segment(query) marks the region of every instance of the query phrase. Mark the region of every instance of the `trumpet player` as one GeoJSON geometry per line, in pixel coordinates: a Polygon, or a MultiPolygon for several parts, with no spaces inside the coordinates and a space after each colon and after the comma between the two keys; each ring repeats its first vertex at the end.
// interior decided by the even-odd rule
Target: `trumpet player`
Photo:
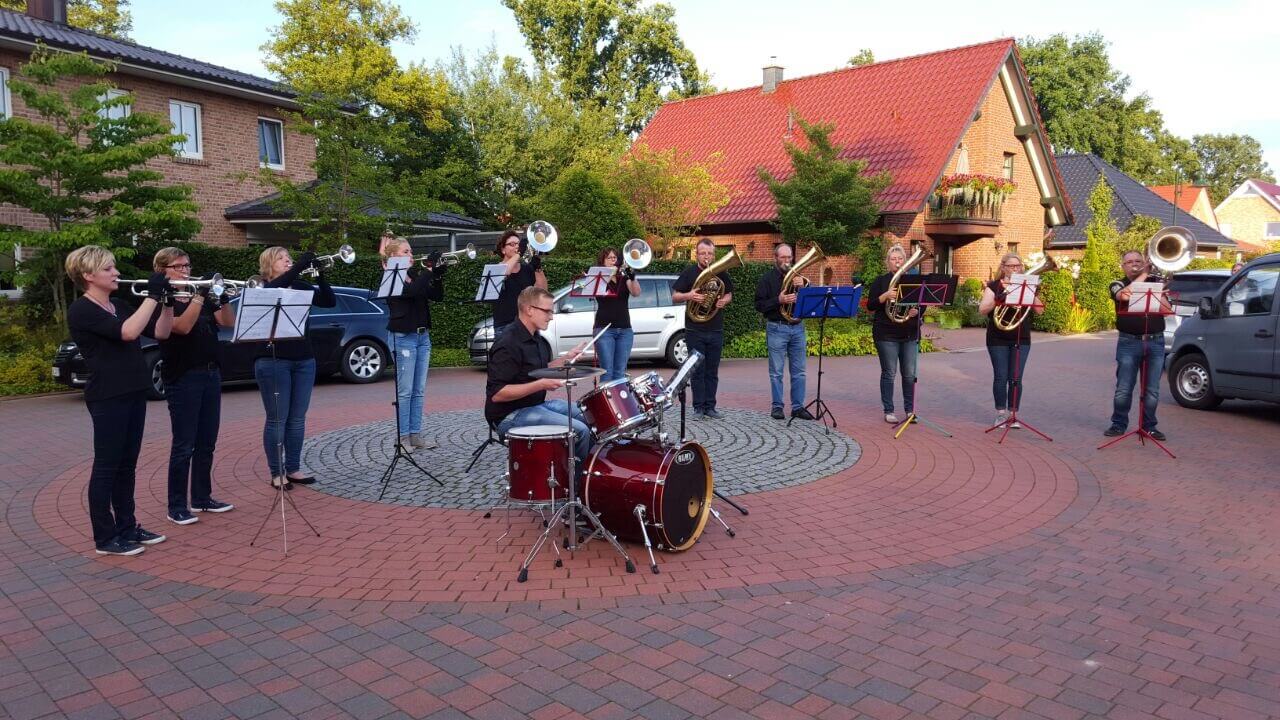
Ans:
{"type": "Polygon", "coordinates": [[[787,243],[779,243],[774,250],[774,267],[764,273],[758,283],[754,299],[756,309],[765,316],[769,375],[772,401],[771,418],[780,420],[785,418],[783,385],[784,361],[789,369],[791,380],[791,416],[797,419],[812,420],[814,416],[803,407],[805,398],[807,345],[806,330],[802,320],[789,320],[780,313],[782,305],[796,303],[796,292],[790,292],[783,286],[785,277],[792,264],[794,251],[787,243]]]}
{"type": "Polygon", "coordinates": [[[130,556],[142,553],[145,546],[163,542],[165,536],[144,530],[136,521],[134,498],[136,467],[144,432],[149,374],[138,338],[149,331],[157,341],[168,338],[173,320],[172,308],[163,304],[170,289],[165,273],[155,272],[147,282],[146,297],[135,311],[109,295],[117,288],[119,275],[112,252],[99,246],[85,246],[72,251],[65,260],[65,273],[83,293],[67,310],[70,333],[92,374],[83,396],[92,420],[94,459],[88,485],[88,507],[97,554],[130,556]]]}
{"type": "MultiPolygon", "coordinates": [[[[167,518],[178,526],[195,523],[199,519],[192,513],[220,513],[232,510],[233,505],[212,498],[211,475],[220,422],[221,386],[218,328],[234,326],[235,316],[225,293],[214,297],[209,285],[202,285],[189,298],[175,299],[173,312],[175,316],[169,337],[159,343],[162,361],[161,374],[171,421],[172,440],[168,471],[167,518]]],[[[171,281],[187,280],[192,273],[192,263],[187,253],[176,246],[158,250],[153,259],[153,268],[171,281]]]]}
{"type": "Polygon", "coordinates": [[[409,280],[401,294],[388,298],[389,317],[387,326],[395,355],[398,425],[401,434],[399,441],[404,448],[434,448],[422,435],[423,406],[431,353],[430,329],[431,325],[430,301],[443,302],[443,276],[447,267],[440,260],[440,253],[432,253],[426,260],[431,269],[424,269],[421,264],[413,263],[411,246],[405,238],[385,237],[381,253],[384,259],[406,257],[412,259],[407,273],[409,280]]]}
{"type": "Polygon", "coordinates": [[[600,366],[607,371],[600,382],[607,382],[624,377],[634,340],[634,335],[629,312],[629,298],[640,294],[641,290],[633,269],[622,262],[620,253],[612,248],[606,248],[599,253],[596,265],[602,267],[613,267],[617,269],[607,288],[615,293],[610,296],[597,296],[593,332],[593,336],[606,326],[610,326],[595,344],[600,366]]]}
{"type": "MultiPolygon", "coordinates": [[[[979,303],[979,313],[990,316],[986,328],[986,344],[993,370],[993,396],[996,419],[994,425],[1000,425],[1008,419],[1010,411],[1017,412],[1022,398],[1022,377],[1029,354],[1031,338],[1029,318],[1025,319],[1015,328],[1008,330],[997,328],[995,310],[1005,299],[1012,275],[1023,272],[1024,263],[1016,253],[1008,253],[1001,258],[999,276],[986,285],[979,303]]],[[[1037,316],[1043,312],[1043,305],[1034,305],[1031,309],[1037,316]]],[[[1021,424],[1015,419],[1010,428],[1020,428],[1021,424]]]]}
{"type": "MultiPolygon", "coordinates": [[[[696,351],[702,353],[704,360],[693,369],[691,380],[695,420],[721,419],[723,415],[716,410],[716,397],[718,386],[718,371],[723,345],[723,310],[733,299],[733,283],[727,271],[717,274],[726,291],[715,301],[715,313],[708,320],[700,322],[686,317],[685,330],[686,343],[690,353],[696,351]]],[[[709,238],[703,237],[695,247],[695,263],[685,268],[672,285],[672,300],[677,303],[695,302],[700,304],[705,299],[703,294],[694,289],[694,285],[701,272],[710,266],[715,259],[715,245],[709,238]]]]}
{"type": "Polygon", "coordinates": [[[494,308],[493,322],[495,343],[504,331],[516,320],[518,312],[517,300],[521,292],[528,287],[536,287],[547,290],[547,280],[543,271],[541,259],[536,253],[525,262],[522,257],[526,242],[516,230],[506,230],[497,242],[495,252],[501,257],[501,263],[507,266],[507,273],[494,308]]]}

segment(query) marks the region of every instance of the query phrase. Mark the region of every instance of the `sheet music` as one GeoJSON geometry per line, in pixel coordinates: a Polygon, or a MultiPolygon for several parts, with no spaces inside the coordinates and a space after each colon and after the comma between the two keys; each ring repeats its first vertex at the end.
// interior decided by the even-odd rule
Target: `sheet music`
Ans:
{"type": "Polygon", "coordinates": [[[507,274],[508,266],[502,262],[494,264],[486,264],[483,269],[481,281],[475,297],[475,301],[497,301],[507,274]]]}
{"type": "Polygon", "coordinates": [[[574,283],[573,291],[582,296],[598,296],[608,293],[607,284],[615,275],[619,268],[602,266],[592,266],[586,272],[585,276],[574,283]]]}
{"type": "Polygon", "coordinates": [[[304,336],[314,292],[309,290],[297,290],[285,288],[247,288],[241,293],[233,335],[233,342],[267,341],[284,339],[299,338],[304,336]],[[275,316],[279,305],[279,318],[275,316]]]}
{"type": "Polygon", "coordinates": [[[1036,296],[1040,279],[1039,275],[1015,273],[1011,276],[1009,288],[1004,301],[1004,305],[1025,306],[1037,305],[1036,296]]]}
{"type": "Polygon", "coordinates": [[[406,272],[412,262],[411,258],[403,256],[395,256],[386,259],[386,267],[383,272],[375,297],[383,299],[402,295],[406,281],[406,272]]]}
{"type": "Polygon", "coordinates": [[[1128,311],[1132,313],[1148,314],[1161,312],[1161,300],[1165,286],[1161,283],[1139,282],[1133,282],[1128,287],[1131,292],[1129,299],[1128,311]]]}

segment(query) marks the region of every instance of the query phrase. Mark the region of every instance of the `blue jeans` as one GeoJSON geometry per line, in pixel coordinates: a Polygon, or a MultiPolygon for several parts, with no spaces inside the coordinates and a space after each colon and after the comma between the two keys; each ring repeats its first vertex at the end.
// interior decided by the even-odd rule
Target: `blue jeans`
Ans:
{"type": "Polygon", "coordinates": [[[900,368],[902,375],[902,393],[905,413],[910,414],[914,409],[914,390],[916,378],[918,349],[917,341],[913,339],[904,341],[890,340],[879,340],[875,342],[881,368],[880,383],[880,391],[883,410],[887,414],[894,412],[893,391],[895,374],[900,368]]]}
{"type": "Polygon", "coordinates": [[[266,414],[263,437],[263,445],[272,477],[298,472],[305,429],[305,420],[316,375],[316,362],[314,358],[299,360],[257,358],[254,367],[266,414]],[[284,468],[279,467],[283,453],[284,468]]]}
{"type": "Polygon", "coordinates": [[[189,508],[189,504],[202,505],[211,500],[211,472],[220,423],[221,377],[219,369],[206,367],[187,371],[173,383],[166,383],[165,387],[173,437],[168,470],[168,510],[170,514],[189,508]]]}
{"type": "Polygon", "coordinates": [[[92,419],[94,456],[87,492],[89,513],[96,547],[102,547],[113,539],[133,529],[136,525],[134,493],[136,480],[136,467],[144,432],[147,403],[145,392],[139,391],[106,399],[85,402],[92,419]]]}
{"type": "Polygon", "coordinates": [[[1153,339],[1143,340],[1138,336],[1120,332],[1116,350],[1117,372],[1117,383],[1115,391],[1111,424],[1122,429],[1127,427],[1134,387],[1139,377],[1144,356],[1147,361],[1146,383],[1142,401],[1142,427],[1148,431],[1155,430],[1157,425],[1156,410],[1159,398],[1159,383],[1164,361],[1164,344],[1162,335],[1155,335],[1153,339]]]}
{"type": "Polygon", "coordinates": [[[718,384],[718,368],[721,358],[723,343],[723,330],[706,330],[686,326],[685,337],[689,352],[701,352],[704,359],[693,369],[691,382],[693,401],[694,413],[706,413],[715,409],[718,384]]]}
{"type": "MultiPolygon", "coordinates": [[[[632,328],[609,328],[596,343],[594,347],[599,360],[599,366],[607,371],[601,379],[602,383],[625,377],[628,362],[634,340],[634,332],[632,328]]],[[[593,334],[598,333],[601,328],[593,328],[593,334]]]]}
{"type": "Polygon", "coordinates": [[[803,407],[805,394],[807,349],[805,327],[803,323],[790,324],[781,322],[769,321],[765,324],[768,353],[768,370],[771,388],[773,408],[783,409],[783,363],[785,358],[789,367],[791,382],[791,409],[793,413],[803,407]]]}
{"type": "MultiPolygon", "coordinates": [[[[546,401],[539,405],[516,410],[508,414],[498,425],[499,432],[504,436],[511,428],[538,425],[551,425],[562,428],[568,426],[569,407],[567,401],[558,399],[546,401]]],[[[580,409],[575,406],[572,410],[572,426],[575,432],[575,453],[578,471],[583,472],[585,468],[585,463],[592,444],[592,437],[580,409]]]]}
{"type": "Polygon", "coordinates": [[[993,369],[993,390],[994,406],[996,410],[1019,409],[1022,397],[1022,387],[1021,380],[1030,350],[1030,344],[1018,346],[994,345],[987,346],[993,369]],[[1016,376],[1015,380],[1015,360],[1017,361],[1016,376]]]}
{"type": "Polygon", "coordinates": [[[421,433],[422,428],[423,408],[426,382],[428,374],[432,346],[429,333],[405,333],[391,332],[392,342],[395,355],[397,394],[397,409],[399,430],[402,435],[421,433]]]}

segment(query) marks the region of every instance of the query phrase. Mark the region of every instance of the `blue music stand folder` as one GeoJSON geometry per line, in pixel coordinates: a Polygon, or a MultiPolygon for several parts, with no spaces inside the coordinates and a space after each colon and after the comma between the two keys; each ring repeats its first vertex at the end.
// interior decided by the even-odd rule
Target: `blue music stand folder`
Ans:
{"type": "Polygon", "coordinates": [[[804,319],[830,317],[847,318],[854,317],[857,313],[862,293],[862,285],[855,286],[811,286],[802,288],[797,292],[796,307],[796,316],[804,319]]]}

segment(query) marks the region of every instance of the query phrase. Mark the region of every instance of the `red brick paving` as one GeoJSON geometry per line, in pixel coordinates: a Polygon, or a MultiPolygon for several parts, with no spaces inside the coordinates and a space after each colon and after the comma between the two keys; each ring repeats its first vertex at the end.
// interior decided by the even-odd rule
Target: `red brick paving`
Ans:
{"type": "MultiPolygon", "coordinates": [[[[298,488],[292,495],[324,535],[318,541],[290,514],[288,557],[280,557],[279,520],[272,520],[257,548],[246,545],[271,500],[258,449],[261,407],[253,388],[228,389],[217,466],[217,496],[237,503],[237,511],[182,528],[163,522],[167,413],[152,404],[138,490],[140,519],[171,538],[138,558],[105,560],[90,554],[83,492],[89,452],[87,415],[76,396],[0,403],[0,493],[5,511],[0,546],[0,717],[717,717],[1114,717],[1280,717],[1280,542],[1275,521],[1276,407],[1232,402],[1214,414],[1182,410],[1164,398],[1159,417],[1179,460],[1134,443],[1096,452],[1110,396],[1112,339],[1036,343],[1028,367],[1026,418],[1056,438],[1051,445],[1016,432],[1002,447],[980,431],[990,412],[986,353],[936,354],[922,358],[919,410],[956,434],[949,440],[920,425],[895,442],[878,418],[874,358],[830,360],[823,394],[864,455],[852,469],[807,485],[744,497],[752,515],[725,514],[739,534],[731,539],[712,526],[687,554],[661,556],[662,575],[621,573],[611,555],[591,546],[558,571],[544,553],[527,584],[514,583],[514,571],[534,532],[522,519],[512,540],[493,544],[505,521],[462,511],[376,506],[298,488]]],[[[389,384],[370,387],[324,384],[315,393],[308,431],[313,434],[384,417],[389,384]]],[[[768,410],[763,362],[727,362],[722,369],[722,405],[768,410]]],[[[481,373],[434,371],[427,406],[443,411],[472,407],[482,391],[481,373]]]]}

